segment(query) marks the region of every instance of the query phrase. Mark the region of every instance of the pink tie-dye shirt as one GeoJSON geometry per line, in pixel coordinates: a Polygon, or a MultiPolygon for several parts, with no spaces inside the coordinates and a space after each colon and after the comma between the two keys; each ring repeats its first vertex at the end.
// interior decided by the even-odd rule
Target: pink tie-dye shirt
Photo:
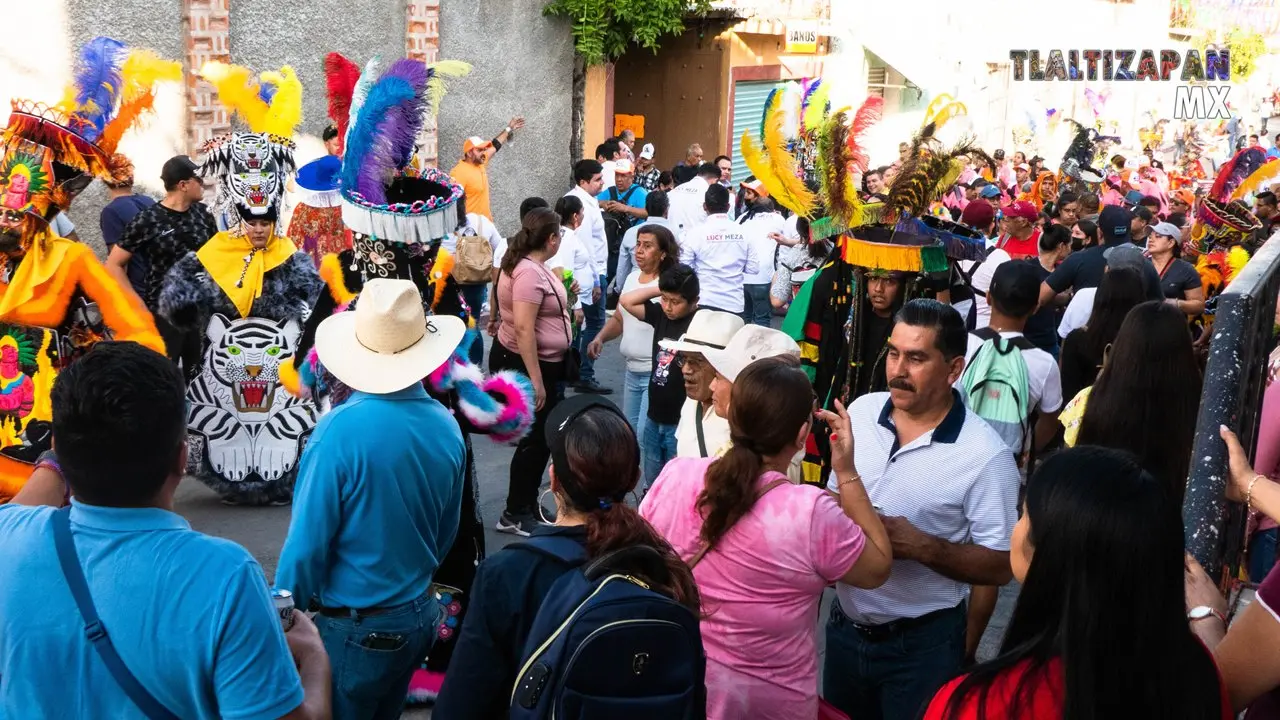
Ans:
{"type": "MultiPolygon", "coordinates": [[[[862,552],[865,541],[864,531],[843,512],[833,497],[818,487],[786,484],[769,491],[719,542],[694,569],[703,607],[702,638],[707,657],[708,720],[809,719],[817,716],[817,617],[823,589],[849,571],[862,552]]],[[[690,559],[700,549],[702,518],[695,506],[708,468],[717,458],[678,458],[671,460],[649,490],[639,511],[665,538],[682,558],[690,559]]],[[[757,480],[760,488],[784,475],[768,471],[757,480]]]]}

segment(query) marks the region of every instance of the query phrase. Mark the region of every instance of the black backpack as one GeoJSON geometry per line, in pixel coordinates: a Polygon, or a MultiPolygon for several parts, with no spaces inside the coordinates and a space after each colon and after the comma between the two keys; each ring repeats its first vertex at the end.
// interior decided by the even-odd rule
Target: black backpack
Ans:
{"type": "Polygon", "coordinates": [[[528,635],[515,685],[511,692],[510,720],[553,718],[564,720],[705,720],[705,660],[698,617],[692,610],[657,592],[621,568],[644,564],[647,572],[666,573],[660,554],[647,546],[627,547],[586,564],[585,550],[580,542],[558,535],[535,536],[512,546],[538,553],[574,567],[554,583],[544,599],[528,635]]]}

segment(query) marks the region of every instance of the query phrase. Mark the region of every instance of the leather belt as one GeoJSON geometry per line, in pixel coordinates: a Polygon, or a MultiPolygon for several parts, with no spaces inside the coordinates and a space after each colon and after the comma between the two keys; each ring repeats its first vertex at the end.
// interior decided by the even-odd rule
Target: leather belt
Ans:
{"type": "Polygon", "coordinates": [[[953,608],[946,608],[934,611],[915,618],[904,618],[877,625],[866,625],[855,622],[850,619],[849,623],[870,642],[882,642],[914,628],[929,624],[944,614],[951,613],[963,608],[963,603],[953,608]]]}

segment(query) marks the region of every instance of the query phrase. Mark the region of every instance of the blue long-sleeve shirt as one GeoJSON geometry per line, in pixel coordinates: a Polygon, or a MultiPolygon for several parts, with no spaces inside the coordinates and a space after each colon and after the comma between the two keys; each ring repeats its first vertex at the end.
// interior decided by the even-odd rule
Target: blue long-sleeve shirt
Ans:
{"type": "Polygon", "coordinates": [[[406,603],[423,594],[457,533],[465,464],[463,439],[458,424],[443,405],[430,397],[419,383],[409,388],[383,396],[355,392],[345,403],[320,419],[301,459],[289,531],[282,550],[275,585],[291,591],[299,608],[305,608],[313,596],[327,607],[374,608],[406,603]]]}

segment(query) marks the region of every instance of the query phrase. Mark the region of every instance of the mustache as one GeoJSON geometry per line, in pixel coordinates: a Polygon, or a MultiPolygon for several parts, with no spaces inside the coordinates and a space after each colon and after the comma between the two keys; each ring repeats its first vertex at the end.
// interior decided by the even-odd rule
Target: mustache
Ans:
{"type": "Polygon", "coordinates": [[[0,232],[0,251],[8,251],[20,249],[22,242],[22,231],[17,229],[7,229],[0,232]]]}
{"type": "Polygon", "coordinates": [[[888,387],[892,389],[897,389],[912,392],[916,392],[916,387],[911,383],[905,379],[901,378],[893,378],[888,381],[888,387]]]}

